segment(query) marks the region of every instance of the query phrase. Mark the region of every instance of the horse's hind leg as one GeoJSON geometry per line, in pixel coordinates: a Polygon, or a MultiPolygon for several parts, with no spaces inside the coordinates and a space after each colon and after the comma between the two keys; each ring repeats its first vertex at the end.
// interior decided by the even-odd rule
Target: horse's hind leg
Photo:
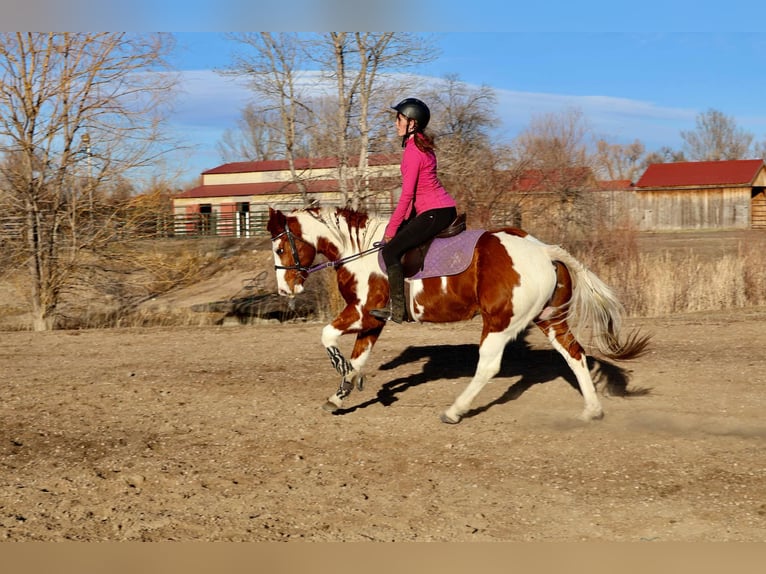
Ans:
{"type": "Polygon", "coordinates": [[[488,381],[498,373],[500,369],[504,350],[506,345],[514,336],[507,331],[490,333],[484,336],[479,348],[479,360],[475,374],[469,384],[453,403],[441,416],[442,422],[456,424],[469,409],[473,401],[488,381]]]}
{"type": "Polygon", "coordinates": [[[584,420],[599,419],[603,417],[603,411],[594,386],[587,364],[587,357],[581,345],[575,338],[567,321],[567,306],[572,297],[573,284],[570,272],[563,263],[555,262],[557,283],[556,288],[547,306],[533,322],[542,330],[553,346],[563,357],[575,375],[585,404],[582,416],[584,420]]]}
{"type": "Polygon", "coordinates": [[[581,416],[582,420],[593,420],[603,418],[603,410],[587,365],[587,357],[580,343],[574,338],[564,317],[560,316],[549,320],[538,320],[534,323],[543,331],[553,346],[563,357],[575,375],[577,381],[584,400],[584,409],[581,416]]]}

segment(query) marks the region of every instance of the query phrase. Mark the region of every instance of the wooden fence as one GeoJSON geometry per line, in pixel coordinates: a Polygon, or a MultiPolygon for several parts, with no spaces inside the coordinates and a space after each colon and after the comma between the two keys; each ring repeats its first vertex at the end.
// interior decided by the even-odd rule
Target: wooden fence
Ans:
{"type": "MultiPolygon", "coordinates": [[[[766,230],[766,195],[763,188],[745,189],[737,190],[706,190],[692,193],[688,191],[609,191],[587,192],[587,200],[578,208],[583,212],[578,218],[581,223],[611,227],[619,227],[628,224],[642,231],[668,231],[688,229],[749,228],[766,230]]],[[[243,213],[220,213],[164,214],[119,226],[120,236],[171,238],[219,237],[250,238],[265,237],[268,233],[266,229],[268,211],[264,209],[243,213]]],[[[509,202],[506,210],[503,204],[492,206],[491,226],[521,226],[534,234],[571,215],[562,211],[567,208],[552,194],[538,194],[521,204],[509,202]]],[[[26,220],[21,216],[0,215],[0,239],[21,239],[26,220]]],[[[381,216],[387,217],[391,214],[386,210],[381,216]]]]}

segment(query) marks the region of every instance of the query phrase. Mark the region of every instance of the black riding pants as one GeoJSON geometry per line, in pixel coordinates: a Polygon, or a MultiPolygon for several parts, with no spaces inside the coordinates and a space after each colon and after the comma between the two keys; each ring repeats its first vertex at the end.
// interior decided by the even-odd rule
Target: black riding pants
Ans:
{"type": "Polygon", "coordinates": [[[402,255],[408,250],[421,244],[432,238],[452,223],[457,215],[456,207],[449,207],[430,210],[418,215],[399,229],[396,234],[382,249],[382,256],[387,267],[400,263],[402,255]]]}

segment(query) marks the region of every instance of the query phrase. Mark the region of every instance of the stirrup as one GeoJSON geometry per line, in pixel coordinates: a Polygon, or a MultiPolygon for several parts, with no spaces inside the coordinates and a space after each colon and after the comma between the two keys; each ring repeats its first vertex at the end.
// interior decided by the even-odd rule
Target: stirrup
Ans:
{"type": "Polygon", "coordinates": [[[374,309],[370,311],[370,315],[380,320],[387,321],[392,318],[392,311],[390,307],[374,309]]]}
{"type": "Polygon", "coordinates": [[[383,321],[387,321],[391,320],[399,324],[406,322],[408,320],[407,317],[402,318],[400,317],[394,317],[393,312],[391,306],[384,308],[374,309],[370,311],[370,315],[378,319],[383,321]]]}

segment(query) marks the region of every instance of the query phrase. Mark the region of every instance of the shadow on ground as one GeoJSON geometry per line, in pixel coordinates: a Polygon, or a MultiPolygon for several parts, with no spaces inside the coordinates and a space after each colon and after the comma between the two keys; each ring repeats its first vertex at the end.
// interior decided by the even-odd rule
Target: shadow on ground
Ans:
{"type": "MultiPolygon", "coordinates": [[[[335,415],[342,415],[377,404],[388,406],[399,400],[396,396],[413,387],[440,380],[450,380],[466,378],[466,384],[474,374],[479,356],[477,344],[409,346],[396,357],[380,366],[381,371],[392,370],[414,362],[423,363],[422,372],[397,378],[382,384],[375,397],[357,405],[336,411],[335,415]]],[[[532,349],[525,339],[522,337],[506,346],[500,371],[492,380],[502,383],[502,379],[516,379],[501,396],[487,404],[471,409],[464,418],[475,416],[497,406],[517,399],[535,385],[547,383],[562,377],[579,393],[579,386],[573,373],[559,353],[553,349],[532,349]]],[[[629,370],[606,360],[589,357],[588,362],[594,382],[600,392],[613,396],[630,397],[647,395],[650,389],[640,388],[629,389],[629,370]]]]}

